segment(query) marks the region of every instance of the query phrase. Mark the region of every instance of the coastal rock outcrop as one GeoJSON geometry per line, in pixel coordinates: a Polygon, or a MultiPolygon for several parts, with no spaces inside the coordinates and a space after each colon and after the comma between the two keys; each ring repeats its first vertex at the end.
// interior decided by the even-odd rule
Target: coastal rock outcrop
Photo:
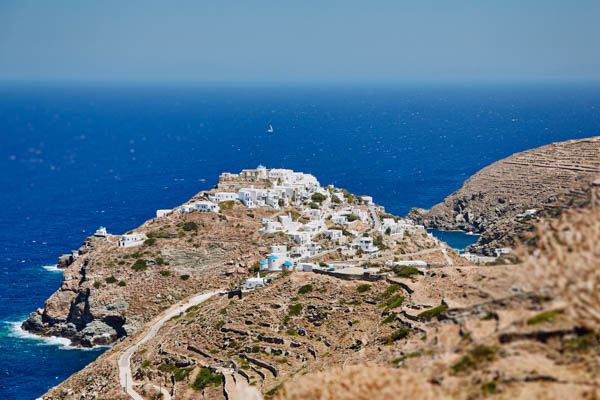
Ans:
{"type": "Polygon", "coordinates": [[[486,255],[494,255],[495,249],[513,245],[516,239],[523,237],[523,233],[531,230],[533,221],[540,217],[557,217],[564,209],[581,207],[590,203],[591,184],[600,174],[600,136],[556,143],[518,153],[490,165],[469,178],[460,189],[429,210],[415,208],[411,210],[408,217],[428,228],[447,230],[463,230],[481,234],[478,242],[470,247],[470,251],[486,255]]]}

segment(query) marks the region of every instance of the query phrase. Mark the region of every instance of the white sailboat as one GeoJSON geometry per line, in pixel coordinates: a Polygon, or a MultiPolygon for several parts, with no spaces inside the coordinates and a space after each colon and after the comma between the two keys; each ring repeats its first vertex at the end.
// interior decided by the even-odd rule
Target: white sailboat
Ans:
{"type": "Polygon", "coordinates": [[[268,133],[273,133],[274,131],[274,130],[271,124],[270,124],[268,129],[267,130],[268,133]]]}

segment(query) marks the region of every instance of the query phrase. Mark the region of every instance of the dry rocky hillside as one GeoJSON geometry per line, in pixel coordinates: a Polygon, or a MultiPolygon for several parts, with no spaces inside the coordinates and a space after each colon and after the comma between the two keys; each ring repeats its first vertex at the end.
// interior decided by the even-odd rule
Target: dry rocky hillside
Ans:
{"type": "Polygon", "coordinates": [[[566,209],[586,206],[590,200],[590,183],[600,176],[600,137],[589,138],[556,143],[515,154],[490,165],[468,179],[458,191],[449,196],[441,203],[429,210],[413,209],[408,217],[430,228],[469,231],[482,234],[479,240],[470,250],[479,254],[494,255],[495,248],[512,247],[516,238],[522,238],[523,232],[529,232],[532,228],[532,220],[542,217],[557,217],[566,209]],[[522,215],[526,209],[536,209],[535,215],[522,215]]]}
{"type": "MultiPolygon", "coordinates": [[[[476,266],[419,229],[399,235],[377,234],[374,219],[340,227],[327,219],[328,231],[336,227],[346,233],[335,241],[318,234],[312,240],[323,249],[310,261],[328,266],[338,263],[352,263],[358,267],[343,269],[326,268],[271,274],[268,284],[250,291],[234,292],[251,275],[272,244],[294,246],[292,239],[281,233],[257,234],[262,219],[283,213],[296,214],[298,221],[309,220],[306,208],[286,207],[278,211],[268,207],[249,209],[237,203],[218,212],[195,212],[152,219],[138,229],[154,240],[133,249],[117,248],[113,241],[87,241],[85,254],[66,268],[64,285],[25,324],[40,334],[62,334],[83,345],[118,341],[94,362],[45,394],[42,399],[129,399],[119,378],[125,368],[131,371],[134,393],[142,399],[278,399],[285,400],[332,399],[393,399],[405,397],[427,399],[541,398],[548,399],[600,399],[600,337],[592,324],[581,323],[586,311],[580,305],[597,305],[589,312],[598,314],[597,304],[588,300],[600,289],[587,287],[582,273],[566,274],[587,290],[576,303],[551,290],[532,284],[532,265],[545,258],[539,253],[525,264],[476,266]],[[379,250],[366,253],[340,243],[350,239],[373,238],[379,250]],[[189,304],[192,294],[221,291],[199,304],[189,304]],[[86,334],[87,326],[103,323],[115,332],[86,334]],[[407,266],[416,260],[426,261],[426,265],[407,266]],[[132,353],[124,368],[123,356],[132,353]],[[146,268],[133,268],[143,260],[146,268]],[[578,305],[576,314],[568,308],[578,305]],[[362,272],[365,267],[377,273],[362,272]],[[118,301],[126,307],[115,308],[118,301]]],[[[558,236],[550,247],[560,255],[566,234],[568,247],[582,253],[582,258],[570,256],[556,261],[568,272],[583,260],[588,271],[595,269],[599,248],[577,230],[581,223],[568,225],[571,219],[555,224],[558,236]]],[[[589,203],[587,189],[573,192],[577,205],[589,203]]],[[[322,211],[346,206],[326,201],[319,205],[322,211]]],[[[544,250],[543,231],[537,231],[539,250],[544,250]]],[[[579,221],[600,217],[597,211],[574,220],[579,221]]],[[[585,226],[596,234],[600,219],[585,226]]],[[[383,209],[370,205],[368,210],[383,214],[383,209]]],[[[565,201],[557,193],[552,205],[565,201]]],[[[589,139],[593,149],[599,139],[589,139]]]]}

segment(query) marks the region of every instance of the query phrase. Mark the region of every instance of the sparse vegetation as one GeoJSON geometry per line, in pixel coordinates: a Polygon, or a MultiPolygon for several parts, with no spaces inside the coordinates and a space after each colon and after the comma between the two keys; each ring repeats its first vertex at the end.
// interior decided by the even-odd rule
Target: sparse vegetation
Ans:
{"type": "Polygon", "coordinates": [[[589,333],[570,340],[567,343],[566,348],[576,351],[581,352],[586,352],[593,348],[600,347],[600,336],[592,333],[589,333]]]}
{"type": "Polygon", "coordinates": [[[114,276],[110,276],[110,277],[105,278],[106,283],[112,284],[117,282],[118,281],[114,276]]]}
{"type": "Polygon", "coordinates": [[[299,316],[302,310],[302,305],[300,304],[293,304],[295,305],[290,305],[289,308],[288,315],[291,316],[299,316]]]}
{"type": "Polygon", "coordinates": [[[392,312],[381,322],[384,324],[390,323],[394,321],[398,313],[392,312]]]}
{"type": "Polygon", "coordinates": [[[491,381],[483,384],[482,384],[481,388],[483,393],[487,395],[491,395],[495,393],[497,389],[497,382],[495,381],[491,381]]]}
{"type": "Polygon", "coordinates": [[[234,200],[229,200],[227,201],[219,202],[219,204],[218,204],[221,211],[233,209],[235,202],[234,200]]]}
{"type": "Polygon", "coordinates": [[[388,311],[396,308],[401,306],[402,305],[404,301],[404,297],[403,296],[399,294],[395,294],[387,299],[382,303],[381,302],[380,307],[384,307],[386,312],[387,311],[388,311]]]}
{"type": "Polygon", "coordinates": [[[93,284],[94,288],[98,289],[102,286],[101,282],[97,281],[96,280],[93,284]]]}
{"type": "Polygon", "coordinates": [[[478,368],[484,363],[488,361],[492,361],[496,356],[498,350],[497,348],[483,345],[478,345],[469,351],[467,355],[463,356],[462,359],[451,367],[453,373],[455,374],[478,368]]]}
{"type": "Polygon", "coordinates": [[[383,341],[384,344],[389,345],[393,343],[398,340],[405,338],[409,335],[410,331],[410,329],[405,327],[401,327],[403,328],[398,329],[390,335],[384,338],[383,341]]]}
{"type": "Polygon", "coordinates": [[[190,277],[190,275],[186,274],[184,274],[180,276],[180,279],[184,281],[188,280],[190,277]]]}
{"type": "Polygon", "coordinates": [[[195,231],[198,230],[198,226],[195,222],[191,221],[190,221],[183,223],[182,229],[187,232],[191,231],[195,231]]]}
{"type": "Polygon", "coordinates": [[[154,238],[149,238],[145,240],[143,244],[145,245],[143,246],[152,246],[156,243],[156,239],[154,238]]]}
{"type": "Polygon", "coordinates": [[[305,294],[313,291],[313,287],[311,284],[307,284],[302,286],[298,289],[298,293],[301,294],[305,294]]]}
{"type": "Polygon", "coordinates": [[[438,316],[444,312],[448,309],[448,307],[445,303],[441,305],[425,311],[419,314],[418,313],[418,317],[428,320],[438,316]]]}
{"type": "Polygon", "coordinates": [[[168,270],[162,270],[161,269],[160,274],[165,277],[169,277],[171,274],[172,273],[168,270]]]}
{"type": "Polygon", "coordinates": [[[211,369],[203,367],[200,370],[196,378],[191,386],[194,390],[201,391],[207,387],[214,386],[220,386],[222,383],[222,375],[215,373],[213,373],[211,369]]]}
{"type": "Polygon", "coordinates": [[[369,284],[362,284],[357,287],[357,292],[362,293],[363,293],[367,292],[371,290],[371,285],[369,284]]]}
{"type": "Polygon", "coordinates": [[[311,197],[312,202],[321,203],[327,199],[328,198],[324,195],[320,193],[314,193],[311,197]]]}
{"type": "Polygon", "coordinates": [[[562,313],[562,310],[550,310],[552,311],[547,311],[539,314],[527,320],[527,324],[529,325],[533,325],[545,323],[549,323],[557,320],[562,313]]]}
{"type": "Polygon", "coordinates": [[[144,271],[147,269],[147,265],[146,261],[141,259],[137,259],[133,265],[132,264],[132,268],[136,271],[144,271]]]}
{"type": "Polygon", "coordinates": [[[397,265],[392,268],[397,277],[410,277],[414,275],[418,275],[419,273],[418,269],[412,266],[397,265]]]}

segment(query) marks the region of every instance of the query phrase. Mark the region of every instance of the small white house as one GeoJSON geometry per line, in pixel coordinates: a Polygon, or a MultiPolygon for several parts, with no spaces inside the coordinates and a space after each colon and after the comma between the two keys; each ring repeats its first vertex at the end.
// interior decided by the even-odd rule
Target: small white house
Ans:
{"type": "Polygon", "coordinates": [[[312,272],[313,272],[313,268],[316,267],[316,264],[310,263],[301,263],[296,266],[297,271],[312,272]]]}
{"type": "Polygon", "coordinates": [[[147,238],[145,234],[140,234],[136,232],[133,232],[135,233],[122,235],[118,242],[118,246],[121,247],[132,247],[141,245],[147,238]]]}
{"type": "Polygon", "coordinates": [[[234,192],[218,192],[216,193],[208,196],[210,200],[217,203],[227,201],[233,201],[238,199],[238,194],[234,192]]]}
{"type": "Polygon", "coordinates": [[[200,201],[198,202],[193,203],[194,209],[198,211],[209,212],[218,212],[220,207],[216,204],[210,201],[200,201]]]}
{"type": "Polygon", "coordinates": [[[331,230],[326,230],[322,232],[323,234],[329,238],[329,239],[334,240],[338,239],[342,237],[342,230],[330,229],[331,230]]]}
{"type": "Polygon", "coordinates": [[[160,210],[156,210],[156,218],[160,218],[165,216],[172,212],[172,210],[170,209],[158,209],[160,210]]]}
{"type": "Polygon", "coordinates": [[[265,279],[260,277],[260,272],[258,272],[256,277],[251,277],[246,279],[245,288],[249,290],[258,288],[266,286],[265,285],[265,279]]]}
{"type": "Polygon", "coordinates": [[[175,211],[176,214],[181,214],[190,213],[194,211],[195,209],[194,205],[192,204],[185,204],[175,211]]]}
{"type": "Polygon", "coordinates": [[[331,221],[338,224],[343,225],[344,225],[348,223],[347,216],[338,214],[339,215],[336,215],[332,216],[331,221]]]}
{"type": "Polygon", "coordinates": [[[378,251],[378,248],[373,245],[373,238],[369,237],[362,237],[360,238],[359,239],[359,245],[362,250],[366,252],[373,252],[378,251]]]}
{"type": "Polygon", "coordinates": [[[373,198],[370,196],[362,195],[364,196],[360,196],[361,200],[366,204],[368,205],[372,205],[373,203],[373,198]]]}

